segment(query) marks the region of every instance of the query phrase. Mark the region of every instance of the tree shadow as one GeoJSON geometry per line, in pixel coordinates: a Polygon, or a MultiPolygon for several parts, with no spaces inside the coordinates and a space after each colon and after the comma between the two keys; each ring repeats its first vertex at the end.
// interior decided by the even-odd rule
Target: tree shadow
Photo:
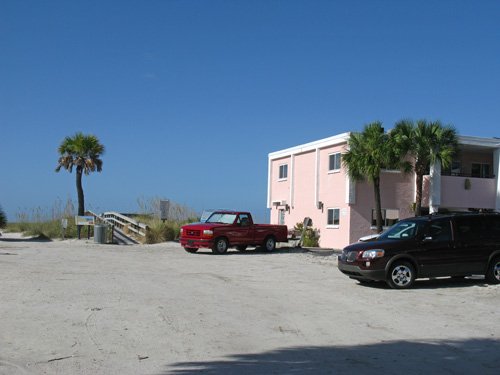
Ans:
{"type": "Polygon", "coordinates": [[[432,373],[471,374],[476,373],[485,374],[498,374],[498,363],[500,359],[500,341],[493,339],[470,339],[466,340],[423,341],[419,342],[398,341],[352,346],[310,346],[285,348],[262,353],[229,355],[219,360],[182,362],[166,365],[164,372],[158,375],[220,374],[224,375],[235,374],[241,375],[274,374],[299,374],[303,375],[330,374],[421,374],[432,373]]]}

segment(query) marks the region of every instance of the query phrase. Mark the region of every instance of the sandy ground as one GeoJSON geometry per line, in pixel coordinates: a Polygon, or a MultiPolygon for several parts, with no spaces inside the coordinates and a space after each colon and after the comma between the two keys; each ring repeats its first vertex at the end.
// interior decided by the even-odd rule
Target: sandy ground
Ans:
{"type": "Polygon", "coordinates": [[[297,249],[282,250],[271,254],[253,251],[216,256],[208,252],[188,254],[176,243],[130,246],[101,245],[85,240],[44,242],[30,241],[6,234],[0,238],[0,374],[344,374],[400,374],[459,373],[498,374],[500,359],[500,286],[490,286],[480,279],[419,281],[413,290],[395,291],[381,285],[366,287],[348,279],[336,269],[336,256],[325,256],[297,249]]]}

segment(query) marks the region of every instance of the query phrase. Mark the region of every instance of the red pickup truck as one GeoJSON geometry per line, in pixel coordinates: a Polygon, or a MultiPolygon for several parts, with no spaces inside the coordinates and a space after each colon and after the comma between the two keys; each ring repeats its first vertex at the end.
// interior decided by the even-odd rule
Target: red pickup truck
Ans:
{"type": "Polygon", "coordinates": [[[215,254],[223,254],[227,252],[228,248],[233,247],[241,251],[246,250],[247,246],[263,246],[266,251],[274,251],[277,242],[287,242],[288,227],[284,225],[254,224],[250,212],[229,211],[221,210],[213,212],[205,222],[186,225],[180,228],[180,242],[186,251],[192,253],[196,252],[200,248],[210,248],[215,254]]]}

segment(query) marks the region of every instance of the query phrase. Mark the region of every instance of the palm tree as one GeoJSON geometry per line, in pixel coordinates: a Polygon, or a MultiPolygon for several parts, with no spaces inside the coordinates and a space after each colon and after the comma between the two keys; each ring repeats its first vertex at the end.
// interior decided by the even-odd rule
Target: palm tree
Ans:
{"type": "Polygon", "coordinates": [[[454,127],[449,125],[445,126],[438,121],[430,122],[424,120],[420,120],[415,124],[410,120],[403,120],[397,123],[391,134],[401,156],[407,155],[413,158],[414,168],[416,179],[416,191],[415,216],[421,216],[423,181],[423,177],[427,172],[430,165],[440,161],[443,168],[448,168],[452,161],[457,151],[458,142],[457,133],[454,127]]]}
{"type": "Polygon", "coordinates": [[[365,126],[363,132],[359,133],[351,133],[348,142],[348,151],[342,155],[342,161],[347,170],[349,176],[356,181],[368,180],[374,186],[375,208],[377,232],[381,232],[383,228],[382,221],[382,214],[380,192],[380,174],[382,169],[395,167],[405,169],[406,167],[396,156],[390,137],[385,132],[381,122],[374,122],[365,126]]]}
{"type": "Polygon", "coordinates": [[[76,183],[78,198],[78,215],[83,216],[85,212],[84,197],[82,182],[82,178],[83,174],[88,175],[92,172],[101,172],[103,163],[100,158],[104,151],[104,146],[99,141],[97,137],[93,135],[85,135],[78,131],[73,137],[66,137],[59,146],[58,151],[60,155],[56,172],[58,172],[63,168],[67,170],[71,173],[74,166],[76,169],[76,183]]]}

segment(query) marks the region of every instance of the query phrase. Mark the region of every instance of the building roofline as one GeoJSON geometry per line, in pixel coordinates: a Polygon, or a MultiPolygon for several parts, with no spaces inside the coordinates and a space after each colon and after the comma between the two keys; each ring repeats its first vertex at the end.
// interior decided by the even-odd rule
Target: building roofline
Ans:
{"type": "Polygon", "coordinates": [[[459,135],[458,138],[458,143],[461,145],[467,145],[480,146],[490,148],[499,148],[500,146],[500,138],[488,138],[472,136],[465,136],[459,135]]]}
{"type": "MultiPolygon", "coordinates": [[[[351,132],[346,132],[337,135],[292,147],[269,153],[268,156],[269,160],[279,159],[293,155],[337,145],[344,143],[346,143],[350,136],[351,132]]],[[[459,135],[458,140],[459,145],[463,145],[476,146],[488,148],[500,148],[500,138],[489,138],[459,135]]]]}
{"type": "Polygon", "coordinates": [[[270,160],[281,158],[314,150],[346,143],[350,136],[351,132],[346,132],[334,136],[303,144],[270,153],[267,155],[270,160]]]}

